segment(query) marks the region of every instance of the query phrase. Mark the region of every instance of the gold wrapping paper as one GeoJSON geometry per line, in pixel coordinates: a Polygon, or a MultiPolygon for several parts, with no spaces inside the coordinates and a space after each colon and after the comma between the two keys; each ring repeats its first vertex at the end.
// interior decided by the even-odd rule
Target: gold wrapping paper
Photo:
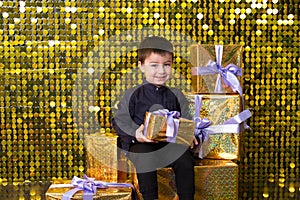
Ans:
{"type": "MultiPolygon", "coordinates": [[[[201,161],[198,161],[197,166],[194,167],[195,173],[195,200],[238,200],[238,166],[231,161],[225,160],[215,160],[205,159],[201,161]]],[[[162,168],[158,170],[158,182],[160,199],[176,199],[177,197],[176,193],[175,178],[173,170],[170,168],[162,168]]]]}
{"type": "MultiPolygon", "coordinates": [[[[153,114],[149,112],[147,112],[145,118],[150,117],[148,122],[147,124],[146,133],[146,137],[153,140],[158,141],[166,142],[167,140],[166,131],[167,125],[166,121],[166,117],[153,114]]],[[[195,124],[193,120],[183,119],[185,118],[179,118],[179,125],[178,132],[176,138],[176,143],[178,144],[191,145],[193,141],[194,137],[194,132],[195,124]]]]}
{"type": "MultiPolygon", "coordinates": [[[[202,94],[202,105],[200,111],[200,117],[202,118],[206,117],[211,121],[211,125],[221,125],[227,120],[233,117],[241,112],[241,97],[237,94],[202,94]]],[[[243,128],[241,124],[241,133],[228,133],[212,134],[208,135],[209,139],[209,142],[203,144],[203,153],[205,158],[222,159],[239,159],[241,152],[241,140],[243,128]]],[[[190,111],[192,116],[196,115],[195,114],[195,104],[194,99],[196,94],[186,95],[190,103],[190,111]]]]}
{"type": "MultiPolygon", "coordinates": [[[[102,189],[97,189],[97,193],[93,196],[93,200],[117,200],[115,199],[122,200],[132,200],[132,188],[128,187],[129,188],[121,187],[116,187],[112,188],[102,189]]],[[[51,185],[47,191],[45,195],[46,196],[46,200],[58,200],[62,199],[63,194],[68,191],[74,188],[75,187],[64,187],[54,188],[55,184],[63,184],[63,183],[67,184],[71,183],[71,180],[65,180],[63,181],[57,182],[51,185]]],[[[72,196],[72,200],[79,200],[83,199],[83,195],[84,193],[83,191],[79,191],[72,196]]]]}
{"type": "Polygon", "coordinates": [[[96,180],[100,180],[106,182],[126,182],[127,178],[126,159],[122,151],[118,149],[117,144],[117,136],[113,134],[107,133],[97,133],[85,136],[85,145],[86,149],[87,161],[86,172],[87,176],[95,178],[96,180]]]}
{"type": "MultiPolygon", "coordinates": [[[[207,44],[199,44],[190,46],[190,55],[191,63],[193,67],[204,67],[208,64],[209,60],[216,62],[215,45],[207,44]]],[[[209,74],[207,75],[192,75],[191,82],[192,80],[192,91],[196,93],[212,93],[213,94],[218,74],[209,74]]],[[[222,66],[224,69],[228,64],[232,63],[241,68],[243,68],[242,63],[242,56],[243,50],[242,46],[238,45],[223,45],[222,66]]],[[[224,93],[234,93],[230,87],[226,87],[223,83],[223,89],[224,93]]],[[[237,77],[241,84],[242,85],[242,77],[237,77]]]]}
{"type": "Polygon", "coordinates": [[[217,160],[205,159],[198,162],[198,166],[194,167],[195,173],[195,186],[196,192],[195,199],[212,200],[218,199],[227,200],[238,200],[238,165],[231,161],[223,160],[217,160]]]}

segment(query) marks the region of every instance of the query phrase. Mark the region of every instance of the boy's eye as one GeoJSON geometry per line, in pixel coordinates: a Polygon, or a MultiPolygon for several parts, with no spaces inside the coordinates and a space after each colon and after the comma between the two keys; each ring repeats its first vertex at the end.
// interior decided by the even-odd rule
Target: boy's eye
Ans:
{"type": "Polygon", "coordinates": [[[158,68],[160,66],[166,67],[170,67],[172,65],[170,64],[161,64],[163,65],[157,64],[151,64],[150,66],[154,68],[158,68]]]}

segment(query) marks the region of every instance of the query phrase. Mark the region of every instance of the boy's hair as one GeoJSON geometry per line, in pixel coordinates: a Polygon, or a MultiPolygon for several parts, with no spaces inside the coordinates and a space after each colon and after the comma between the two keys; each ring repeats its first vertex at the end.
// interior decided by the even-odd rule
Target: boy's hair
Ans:
{"type": "Polygon", "coordinates": [[[138,61],[139,61],[143,64],[146,58],[152,53],[161,54],[159,55],[171,54],[173,59],[173,46],[171,42],[164,38],[156,36],[152,36],[145,38],[140,44],[138,50],[138,61]]]}

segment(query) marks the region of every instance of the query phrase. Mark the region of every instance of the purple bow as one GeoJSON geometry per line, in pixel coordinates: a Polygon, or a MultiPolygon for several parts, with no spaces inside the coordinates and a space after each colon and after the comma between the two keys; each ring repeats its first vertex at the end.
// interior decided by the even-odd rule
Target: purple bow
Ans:
{"type": "Polygon", "coordinates": [[[211,124],[211,122],[206,118],[201,119],[200,117],[195,117],[194,120],[196,124],[196,128],[195,129],[194,134],[196,138],[199,138],[199,142],[198,146],[200,147],[199,152],[199,158],[201,154],[202,156],[203,154],[203,150],[202,145],[207,138],[208,133],[205,129],[209,127],[211,124]]]}
{"type": "Polygon", "coordinates": [[[102,189],[104,189],[110,187],[129,187],[133,188],[133,186],[132,184],[124,183],[113,183],[98,181],[96,181],[92,178],[90,178],[85,175],[84,175],[83,179],[74,176],[71,182],[71,185],[76,187],[68,191],[63,194],[62,200],[70,200],[75,193],[81,190],[83,190],[84,191],[83,200],[93,200],[93,195],[95,195],[97,191],[97,188],[102,189]]]}
{"type": "Polygon", "coordinates": [[[203,118],[203,119],[199,117],[195,117],[197,118],[194,118],[194,120],[196,124],[195,136],[199,136],[200,134],[203,135],[205,131],[205,129],[209,127],[211,125],[211,121],[206,118],[203,118]]]}

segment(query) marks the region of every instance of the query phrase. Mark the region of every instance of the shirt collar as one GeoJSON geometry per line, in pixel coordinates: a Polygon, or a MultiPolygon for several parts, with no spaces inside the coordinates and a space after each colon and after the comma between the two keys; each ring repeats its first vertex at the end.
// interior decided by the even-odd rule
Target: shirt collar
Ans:
{"type": "Polygon", "coordinates": [[[149,83],[145,78],[143,81],[143,86],[144,84],[147,88],[157,91],[161,91],[165,90],[166,86],[163,85],[159,87],[151,83],[149,83]]]}

